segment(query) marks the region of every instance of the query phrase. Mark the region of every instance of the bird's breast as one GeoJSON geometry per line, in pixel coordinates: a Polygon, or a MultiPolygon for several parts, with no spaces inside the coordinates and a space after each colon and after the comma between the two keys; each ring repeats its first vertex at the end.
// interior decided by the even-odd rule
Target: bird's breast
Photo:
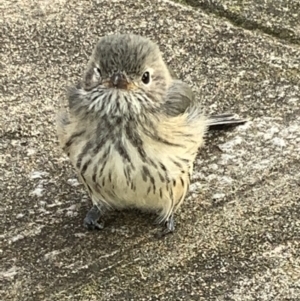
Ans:
{"type": "Polygon", "coordinates": [[[170,207],[172,202],[174,206],[186,193],[189,183],[189,175],[192,163],[187,155],[180,157],[180,151],[173,145],[165,145],[161,142],[156,141],[144,133],[143,129],[136,124],[134,125],[123,124],[121,128],[116,128],[108,134],[102,133],[95,131],[94,136],[89,138],[73,151],[72,162],[81,178],[88,189],[94,202],[104,201],[113,207],[121,208],[130,206],[134,207],[152,209],[162,209],[166,206],[170,207]]]}

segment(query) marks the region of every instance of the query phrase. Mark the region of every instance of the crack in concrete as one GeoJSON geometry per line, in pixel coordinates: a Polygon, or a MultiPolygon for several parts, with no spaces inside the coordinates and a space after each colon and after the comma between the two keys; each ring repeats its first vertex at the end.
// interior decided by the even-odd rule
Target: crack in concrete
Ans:
{"type": "Polygon", "coordinates": [[[254,20],[244,18],[243,16],[231,11],[225,9],[220,5],[216,3],[211,3],[201,2],[198,0],[173,0],[191,7],[200,8],[205,12],[213,14],[218,17],[225,18],[234,25],[248,30],[258,30],[266,34],[281,40],[283,40],[291,44],[300,45],[300,39],[296,36],[292,30],[274,25],[273,24],[271,29],[270,27],[259,23],[254,20]]]}

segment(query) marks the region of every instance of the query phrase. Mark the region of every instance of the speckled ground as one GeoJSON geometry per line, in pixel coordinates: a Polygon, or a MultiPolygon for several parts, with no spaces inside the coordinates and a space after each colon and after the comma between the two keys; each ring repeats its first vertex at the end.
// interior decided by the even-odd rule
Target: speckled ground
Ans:
{"type": "Polygon", "coordinates": [[[297,0],[260,0],[256,1],[250,0],[175,0],[177,1],[194,7],[198,7],[217,16],[226,18],[235,25],[252,30],[259,30],[263,32],[294,44],[300,45],[300,2],[297,0]]]}
{"type": "MultiPolygon", "coordinates": [[[[0,151],[0,231],[0,294],[3,300],[195,300],[273,301],[299,300],[300,291],[300,50],[298,45],[290,40],[267,34],[262,30],[247,30],[213,14],[167,1],[124,0],[80,1],[13,1],[5,0],[0,3],[1,19],[0,28],[0,151]],[[199,152],[190,194],[177,216],[177,233],[162,240],[155,239],[156,226],[152,223],[154,216],[131,211],[114,213],[107,219],[107,227],[101,232],[87,232],[81,224],[90,204],[83,187],[79,184],[69,163],[59,150],[55,133],[55,113],[65,102],[64,93],[66,85],[78,79],[99,36],[118,31],[147,35],[159,43],[167,61],[180,77],[190,84],[209,112],[235,112],[251,121],[236,129],[207,136],[207,146],[199,152]]],[[[278,22],[289,26],[288,11],[278,22]]]]}

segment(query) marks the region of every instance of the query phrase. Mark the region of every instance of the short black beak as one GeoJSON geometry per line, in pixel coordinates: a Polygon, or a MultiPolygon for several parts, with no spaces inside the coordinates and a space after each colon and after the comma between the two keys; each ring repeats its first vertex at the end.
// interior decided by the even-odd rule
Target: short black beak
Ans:
{"type": "Polygon", "coordinates": [[[127,89],[129,84],[126,78],[123,73],[119,72],[118,72],[116,73],[115,73],[111,76],[110,81],[112,85],[113,86],[117,88],[123,89],[127,89]]]}

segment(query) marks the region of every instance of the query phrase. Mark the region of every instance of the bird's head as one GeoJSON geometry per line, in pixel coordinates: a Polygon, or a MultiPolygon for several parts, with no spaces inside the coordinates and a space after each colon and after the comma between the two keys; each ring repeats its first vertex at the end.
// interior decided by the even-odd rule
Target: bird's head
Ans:
{"type": "Polygon", "coordinates": [[[94,95],[93,99],[98,102],[98,108],[108,108],[111,110],[118,108],[136,107],[140,106],[149,107],[153,106],[156,107],[164,100],[166,93],[171,81],[171,77],[167,67],[162,58],[161,53],[157,45],[148,39],[137,35],[129,34],[117,34],[106,36],[100,39],[95,48],[90,59],[83,78],[83,88],[86,92],[90,92],[94,95]],[[131,103],[127,106],[125,102],[131,103]],[[97,100],[97,91],[99,96],[97,100]]]}

